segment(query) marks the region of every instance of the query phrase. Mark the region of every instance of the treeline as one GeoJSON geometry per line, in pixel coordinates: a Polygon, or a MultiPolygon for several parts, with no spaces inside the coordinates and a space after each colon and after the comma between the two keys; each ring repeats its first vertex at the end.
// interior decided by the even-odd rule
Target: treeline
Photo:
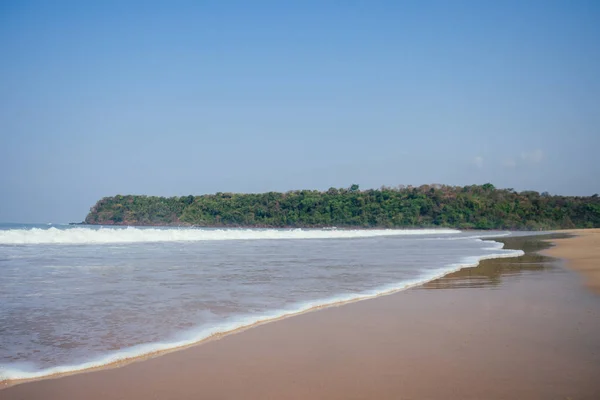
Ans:
{"type": "Polygon", "coordinates": [[[383,188],[376,190],[360,190],[357,184],[345,189],[332,188],[324,192],[307,190],[278,193],[274,192],[255,194],[218,193],[211,195],[175,197],[167,198],[135,195],[107,197],[100,200],[91,210],[85,220],[86,224],[125,225],[174,225],[216,227],[374,227],[452,227],[464,229],[518,229],[541,230],[565,228],[583,228],[600,227],[600,198],[596,195],[587,197],[557,196],[531,191],[517,192],[511,189],[497,189],[491,184],[460,187],[437,185],[425,185],[418,187],[383,188]]]}

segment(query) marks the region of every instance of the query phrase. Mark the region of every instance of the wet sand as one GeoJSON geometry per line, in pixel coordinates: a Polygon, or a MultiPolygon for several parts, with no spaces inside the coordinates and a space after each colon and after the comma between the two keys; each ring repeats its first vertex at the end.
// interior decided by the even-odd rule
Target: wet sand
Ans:
{"type": "Polygon", "coordinates": [[[528,254],[520,258],[487,260],[480,267],[463,270],[417,288],[387,296],[309,313],[263,325],[207,343],[122,367],[27,383],[0,390],[1,399],[334,399],[599,399],[600,392],[600,297],[582,288],[579,275],[563,267],[563,262],[534,252],[548,246],[533,238],[507,238],[506,248],[523,248],[528,254]]]}
{"type": "Polygon", "coordinates": [[[588,229],[586,230],[572,230],[564,231],[576,236],[568,238],[551,240],[556,246],[545,251],[544,254],[556,257],[567,259],[567,266],[581,273],[585,281],[586,286],[597,294],[600,294],[600,229],[588,229]]]}

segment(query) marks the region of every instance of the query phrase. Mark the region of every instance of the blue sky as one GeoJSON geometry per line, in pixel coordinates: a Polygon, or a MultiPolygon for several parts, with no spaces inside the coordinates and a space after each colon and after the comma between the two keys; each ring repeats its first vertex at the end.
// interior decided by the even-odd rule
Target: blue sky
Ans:
{"type": "Polygon", "coordinates": [[[408,1],[243,1],[85,2],[5,0],[0,5],[0,222],[79,222],[99,197],[117,194],[182,195],[219,192],[254,192],[345,187],[357,182],[362,188],[407,184],[440,183],[456,185],[491,182],[497,186],[578,195],[600,193],[600,1],[408,1]]]}

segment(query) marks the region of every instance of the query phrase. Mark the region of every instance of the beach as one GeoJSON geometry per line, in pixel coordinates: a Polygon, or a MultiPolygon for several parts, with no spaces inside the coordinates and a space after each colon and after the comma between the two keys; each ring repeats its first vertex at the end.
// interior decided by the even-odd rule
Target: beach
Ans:
{"type": "Polygon", "coordinates": [[[589,269],[599,263],[596,230],[565,239],[548,237],[557,247],[546,249],[549,245],[533,237],[503,239],[507,248],[523,249],[527,254],[517,258],[484,260],[479,267],[464,269],[416,288],[377,298],[324,309],[261,325],[196,346],[122,366],[56,378],[28,382],[0,390],[0,399],[368,399],[594,399],[600,398],[600,298],[593,290],[595,286],[590,278],[582,286],[580,270],[591,276],[589,269]]]}
{"type": "Polygon", "coordinates": [[[600,229],[588,229],[584,230],[574,230],[564,231],[576,236],[573,237],[553,240],[553,243],[557,245],[543,252],[546,254],[552,256],[566,259],[568,266],[581,274],[588,288],[598,294],[600,294],[600,267],[599,263],[600,257],[600,229]]]}

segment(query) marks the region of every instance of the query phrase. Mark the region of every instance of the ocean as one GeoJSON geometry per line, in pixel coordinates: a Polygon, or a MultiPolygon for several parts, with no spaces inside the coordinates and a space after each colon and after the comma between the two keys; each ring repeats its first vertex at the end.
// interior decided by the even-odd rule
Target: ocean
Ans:
{"type": "Polygon", "coordinates": [[[507,232],[463,232],[447,229],[390,230],[294,229],[229,229],[108,227],[0,224],[0,380],[27,379],[91,368],[195,343],[214,335],[323,306],[368,298],[405,289],[431,280],[461,268],[475,266],[481,259],[520,256],[522,251],[505,249],[491,238],[511,235],[507,232]]]}

